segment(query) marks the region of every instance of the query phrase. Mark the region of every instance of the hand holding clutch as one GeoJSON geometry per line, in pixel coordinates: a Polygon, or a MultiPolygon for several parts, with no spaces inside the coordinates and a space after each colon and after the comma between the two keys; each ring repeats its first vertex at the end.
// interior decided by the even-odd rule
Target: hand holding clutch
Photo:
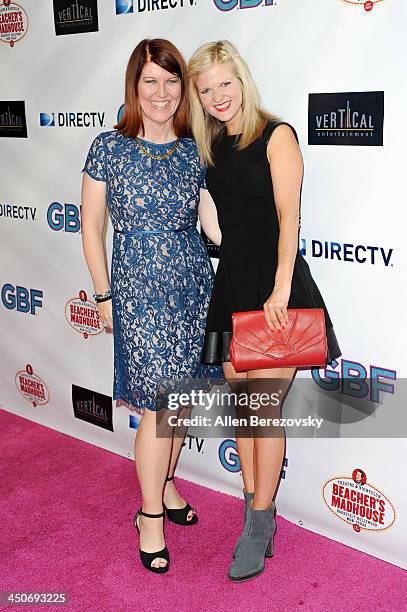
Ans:
{"type": "Polygon", "coordinates": [[[323,309],[288,309],[288,324],[284,329],[277,331],[271,330],[266,321],[264,311],[253,311],[233,313],[232,318],[232,339],[230,347],[230,360],[236,372],[260,369],[266,369],[292,367],[305,367],[322,366],[326,364],[327,346],[325,320],[323,309]]]}

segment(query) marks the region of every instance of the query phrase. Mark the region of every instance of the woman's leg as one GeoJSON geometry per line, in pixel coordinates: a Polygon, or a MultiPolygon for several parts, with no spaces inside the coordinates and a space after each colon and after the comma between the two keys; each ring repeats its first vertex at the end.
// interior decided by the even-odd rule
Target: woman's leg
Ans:
{"type": "MultiPolygon", "coordinates": [[[[163,501],[167,508],[174,509],[179,509],[184,508],[187,502],[180,495],[177,490],[173,480],[165,482],[163,501]]],[[[184,442],[187,429],[186,427],[182,429],[178,426],[172,440],[172,445],[170,461],[168,472],[168,476],[172,476],[174,474],[181,450],[183,442],[184,442]]],[[[192,516],[195,514],[195,510],[191,509],[187,516],[187,520],[191,520],[192,516]]]]}
{"type": "MultiPolygon", "coordinates": [[[[247,520],[244,535],[240,537],[235,547],[233,560],[228,572],[229,578],[234,581],[246,580],[259,574],[264,568],[264,558],[273,556],[273,538],[275,531],[275,507],[272,503],[280,476],[285,446],[284,428],[277,426],[264,427],[252,425],[250,429],[254,440],[254,497],[252,505],[247,507],[247,520]]],[[[255,415],[260,418],[279,418],[281,413],[281,405],[296,369],[280,369],[278,370],[260,370],[247,372],[247,379],[248,407],[245,414],[249,419],[255,415]]]]}
{"type": "MultiPolygon", "coordinates": [[[[163,491],[166,477],[168,473],[172,444],[172,437],[156,437],[156,412],[145,409],[136,434],[135,445],[136,470],[141,489],[143,503],[142,508],[146,513],[157,514],[163,512],[163,491]]],[[[163,519],[151,518],[141,516],[139,520],[140,534],[140,549],[147,552],[155,552],[163,549],[165,545],[163,530],[163,519]]],[[[156,567],[164,567],[168,561],[156,558],[151,564],[156,567]]]]}
{"type": "MultiPolygon", "coordinates": [[[[244,490],[247,492],[254,492],[254,441],[252,437],[240,437],[237,433],[236,440],[237,446],[244,486],[244,490]]],[[[247,377],[247,373],[236,373],[231,362],[224,362],[223,365],[224,375],[230,385],[232,392],[239,392],[239,386],[242,391],[246,392],[248,390],[242,385],[247,377]],[[236,385],[232,382],[236,380],[236,385]],[[241,381],[239,385],[238,380],[241,381]]]]}
{"type": "MultiPolygon", "coordinates": [[[[168,472],[166,476],[170,476],[174,475],[176,467],[180,454],[183,442],[184,442],[188,427],[176,427],[176,435],[173,435],[172,442],[170,460],[168,472]]],[[[181,509],[185,507],[186,502],[178,492],[173,480],[164,482],[163,501],[166,507],[173,509],[181,509]]],[[[197,513],[192,508],[187,515],[187,520],[191,520],[192,516],[197,513]]],[[[147,411],[143,408],[136,408],[135,410],[137,414],[142,415],[147,411]]],[[[188,416],[187,414],[183,415],[184,416],[188,416]]],[[[187,410],[183,410],[184,413],[187,410]]]]}
{"type": "MultiPolygon", "coordinates": [[[[285,449],[285,436],[284,427],[273,427],[266,428],[253,428],[254,446],[254,492],[253,509],[264,510],[270,507],[273,500],[280,477],[285,449]]],[[[281,368],[270,370],[257,370],[248,372],[248,388],[249,394],[259,394],[263,393],[269,396],[274,393],[278,393],[279,404],[274,406],[272,401],[268,406],[267,404],[252,412],[262,418],[280,418],[282,405],[295,373],[295,368],[281,368]]]]}

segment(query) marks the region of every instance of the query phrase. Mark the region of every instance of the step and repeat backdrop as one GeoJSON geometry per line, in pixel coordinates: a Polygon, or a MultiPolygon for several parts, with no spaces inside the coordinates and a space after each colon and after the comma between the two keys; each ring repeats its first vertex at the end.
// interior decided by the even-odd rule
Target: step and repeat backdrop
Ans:
{"type": "MultiPolygon", "coordinates": [[[[299,134],[305,165],[302,205],[301,248],[331,312],[343,356],[327,368],[301,374],[308,379],[307,388],[328,396],[339,392],[345,405],[360,397],[369,404],[370,418],[380,418],[384,424],[396,406],[405,368],[406,326],[402,319],[406,300],[405,267],[405,127],[406,85],[404,61],[407,51],[403,28],[407,18],[407,4],[399,0],[57,0],[0,2],[0,140],[1,152],[0,219],[1,292],[0,309],[2,358],[0,400],[3,409],[132,459],[139,417],[120,402],[112,402],[113,337],[99,324],[91,280],[82,252],[80,194],[82,166],[94,135],[112,129],[123,105],[125,68],[132,49],[143,38],[168,37],[188,59],[197,46],[207,41],[226,38],[236,44],[248,62],[266,108],[293,124],[299,134]]],[[[296,524],[403,567],[407,567],[407,497],[404,469],[407,445],[402,424],[373,437],[349,435],[349,427],[336,425],[328,438],[315,431],[306,437],[288,439],[277,503],[278,512],[296,524]]],[[[204,438],[188,434],[177,474],[231,495],[243,496],[240,469],[234,437],[204,438]]],[[[305,396],[294,384],[289,401],[300,406],[305,396]]],[[[112,244],[110,224],[106,238],[109,258],[112,244]]],[[[210,250],[215,269],[217,254],[210,250]]]]}

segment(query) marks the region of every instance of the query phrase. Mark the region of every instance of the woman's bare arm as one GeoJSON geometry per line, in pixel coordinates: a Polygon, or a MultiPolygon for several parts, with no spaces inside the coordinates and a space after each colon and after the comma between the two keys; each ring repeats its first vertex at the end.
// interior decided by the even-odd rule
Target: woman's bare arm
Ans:
{"type": "Polygon", "coordinates": [[[218,222],[217,210],[214,202],[208,190],[206,189],[200,189],[200,201],[198,209],[199,220],[205,234],[216,246],[220,246],[222,237],[218,222]]]}
{"type": "Polygon", "coordinates": [[[273,184],[273,189],[279,224],[278,263],[273,292],[265,304],[265,317],[272,328],[279,329],[285,326],[288,321],[287,307],[291,291],[291,285],[294,265],[298,249],[298,234],[300,215],[300,196],[303,173],[303,162],[301,152],[292,130],[288,125],[280,125],[274,130],[267,147],[267,153],[273,184]]]}
{"type": "Polygon", "coordinates": [[[82,240],[84,252],[88,267],[93,281],[94,287],[96,293],[102,293],[110,288],[104,233],[107,209],[106,196],[106,183],[102,181],[97,181],[84,172],[82,186],[82,205],[81,209],[82,229],[82,240]]]}

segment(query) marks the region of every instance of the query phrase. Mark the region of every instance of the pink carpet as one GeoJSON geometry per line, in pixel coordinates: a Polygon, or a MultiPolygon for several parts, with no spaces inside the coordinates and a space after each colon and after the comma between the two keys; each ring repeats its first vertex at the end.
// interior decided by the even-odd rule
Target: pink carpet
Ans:
{"type": "MultiPolygon", "coordinates": [[[[178,479],[182,494],[199,509],[200,522],[195,527],[185,528],[166,522],[166,540],[172,557],[170,572],[164,576],[154,575],[141,568],[138,555],[138,539],[132,523],[133,514],[141,499],[131,461],[6,412],[0,411],[2,470],[1,486],[2,546],[0,590],[47,592],[68,592],[71,603],[56,609],[86,612],[93,610],[126,612],[173,611],[308,611],[407,611],[407,573],[401,569],[302,529],[279,517],[274,559],[267,560],[267,570],[259,577],[246,583],[234,584],[227,579],[227,570],[235,538],[240,531],[242,508],[241,500],[178,479]]],[[[18,606],[16,611],[49,610],[46,606],[18,606]]]]}

